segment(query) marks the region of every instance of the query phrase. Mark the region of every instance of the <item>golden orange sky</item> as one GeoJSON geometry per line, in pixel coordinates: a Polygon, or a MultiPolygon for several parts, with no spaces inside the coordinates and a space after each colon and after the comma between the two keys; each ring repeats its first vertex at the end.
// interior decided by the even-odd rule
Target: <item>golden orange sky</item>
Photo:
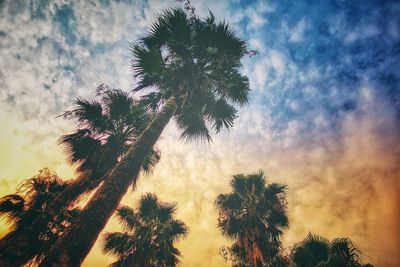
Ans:
{"type": "MultiPolygon", "coordinates": [[[[209,145],[202,143],[183,143],[177,140],[178,133],[173,124],[168,127],[158,145],[162,152],[162,159],[151,176],[141,176],[137,190],[126,195],[122,203],[133,206],[141,193],[156,192],[163,201],[178,201],[178,217],[189,225],[190,231],[188,238],[178,243],[183,255],[182,266],[229,266],[218,253],[219,247],[229,244],[216,229],[217,213],[212,203],[218,194],[228,192],[230,176],[237,173],[249,173],[263,168],[271,181],[287,184],[289,188],[287,197],[289,205],[290,229],[284,234],[284,245],[289,246],[305,237],[309,231],[331,239],[337,237],[350,237],[365,254],[366,259],[380,266],[399,266],[398,211],[399,146],[396,126],[391,124],[390,117],[380,123],[379,115],[366,110],[349,116],[343,121],[341,138],[334,141],[328,139],[323,143],[310,143],[305,146],[292,147],[289,132],[280,144],[270,144],[272,139],[267,130],[260,131],[261,136],[253,134],[262,118],[253,118],[257,108],[244,108],[238,122],[231,134],[225,133],[218,137],[209,145]],[[248,132],[247,140],[242,138],[243,130],[248,132]]],[[[20,124],[17,116],[2,111],[0,115],[5,123],[1,129],[0,179],[1,183],[0,191],[2,195],[14,192],[15,186],[25,178],[31,177],[41,168],[46,166],[57,172],[62,177],[73,177],[73,171],[64,161],[62,150],[56,143],[58,135],[53,135],[43,141],[36,137],[44,126],[20,124]]],[[[103,266],[113,261],[112,257],[103,256],[97,243],[84,262],[84,266],[103,266]]],[[[111,220],[105,230],[110,231],[121,230],[115,220],[111,220]]],[[[59,122],[62,126],[59,131],[67,131],[68,127],[59,122]]],[[[4,224],[0,231],[5,234],[4,224]]]]}
{"type": "MultiPolygon", "coordinates": [[[[290,226],[282,240],[286,248],[301,240],[310,232],[330,238],[349,237],[364,253],[365,259],[380,267],[400,267],[399,197],[400,183],[400,74],[399,65],[400,19],[398,15],[400,4],[395,1],[315,1],[310,6],[309,1],[247,0],[193,1],[198,15],[205,16],[211,9],[217,20],[226,19],[257,54],[243,61],[243,73],[249,77],[251,89],[249,105],[239,110],[239,116],[230,132],[222,132],[209,144],[199,142],[183,143],[173,122],[168,126],[157,145],[162,152],[162,158],[151,175],[141,177],[136,191],[128,193],[123,200],[124,204],[134,206],[140,195],[146,192],[156,192],[162,201],[175,201],[179,204],[177,217],[187,223],[190,229],[188,238],[177,243],[182,252],[182,267],[230,266],[218,253],[220,247],[231,243],[222,237],[216,227],[218,213],[213,204],[217,194],[228,192],[231,176],[240,173],[248,174],[263,168],[270,181],[289,185],[287,197],[290,226]]],[[[100,83],[128,91],[136,86],[130,67],[130,43],[142,37],[160,10],[178,5],[174,0],[83,1],[58,0],[17,1],[5,0],[0,3],[0,195],[13,193],[20,182],[37,174],[40,169],[47,167],[66,180],[74,177],[73,167],[67,165],[62,149],[56,144],[59,136],[71,132],[74,125],[56,116],[72,108],[75,97],[91,98],[100,83]]],[[[103,255],[97,243],[82,265],[87,266],[105,266],[113,261],[112,257],[103,255]]],[[[119,225],[112,218],[104,231],[119,231],[119,225]]],[[[7,232],[7,224],[0,220],[0,236],[7,232]]]]}

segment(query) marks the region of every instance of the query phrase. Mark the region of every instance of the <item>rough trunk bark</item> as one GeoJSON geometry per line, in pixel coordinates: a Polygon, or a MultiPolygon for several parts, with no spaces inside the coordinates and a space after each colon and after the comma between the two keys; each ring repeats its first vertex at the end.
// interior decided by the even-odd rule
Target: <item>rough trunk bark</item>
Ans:
{"type": "Polygon", "coordinates": [[[254,267],[257,267],[257,263],[256,250],[256,245],[255,236],[253,233],[253,249],[252,247],[253,251],[253,263],[254,267]]]}
{"type": "Polygon", "coordinates": [[[84,193],[88,193],[94,189],[103,181],[103,177],[97,177],[95,178],[88,174],[83,175],[85,176],[80,177],[78,181],[75,181],[68,185],[65,190],[62,191],[51,203],[46,210],[46,214],[52,216],[56,216],[59,212],[60,209],[67,208],[72,204],[84,193]]]}
{"type": "Polygon", "coordinates": [[[166,103],[162,110],[157,116],[138,138],[136,142],[126,153],[121,160],[106,177],[103,184],[98,190],[80,214],[77,220],[68,229],[53,247],[39,266],[79,266],[87,255],[94,244],[98,236],[115,210],[131,184],[136,183],[142,161],[150,151],[155,144],[165,127],[173,116],[177,106],[176,99],[172,96],[166,103]]]}
{"type": "MultiPolygon", "coordinates": [[[[0,251],[1,257],[0,262],[0,266],[21,266],[26,263],[30,259],[26,259],[26,251],[22,251],[18,245],[19,244],[13,244],[13,246],[9,246],[8,244],[12,243],[12,242],[18,235],[17,231],[12,231],[4,236],[1,240],[0,243],[0,251]]],[[[24,245],[24,243],[21,244],[24,245]]]]}

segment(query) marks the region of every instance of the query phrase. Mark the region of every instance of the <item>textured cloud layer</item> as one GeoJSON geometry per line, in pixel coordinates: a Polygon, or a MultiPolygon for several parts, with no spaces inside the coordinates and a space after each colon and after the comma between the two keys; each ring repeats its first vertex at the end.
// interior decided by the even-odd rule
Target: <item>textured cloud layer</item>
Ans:
{"type": "MultiPolygon", "coordinates": [[[[400,6],[396,1],[295,1],[288,3],[272,1],[193,1],[201,15],[206,15],[209,8],[220,19],[227,18],[260,54],[245,60],[243,71],[249,75],[253,91],[251,104],[242,110],[234,128],[215,137],[212,144],[195,143],[183,144],[176,139],[179,134],[173,124],[168,127],[159,145],[162,150],[162,160],[152,175],[142,177],[137,192],[125,196],[124,203],[132,205],[142,192],[157,192],[162,200],[179,202],[179,216],[190,225],[190,237],[179,244],[184,256],[183,266],[224,266],[223,258],[218,255],[218,248],[229,242],[221,237],[215,227],[217,214],[212,204],[217,195],[228,190],[230,175],[238,173],[248,173],[263,168],[270,176],[270,180],[289,184],[289,211],[291,227],[285,238],[286,246],[301,239],[310,231],[329,237],[348,236],[379,266],[399,266],[399,249],[397,213],[400,168],[399,125],[400,104],[399,75],[400,20],[397,16],[400,6]]],[[[175,5],[174,1],[0,1],[0,117],[1,123],[0,190],[2,194],[11,192],[21,180],[34,174],[40,167],[49,166],[65,178],[74,174],[65,163],[61,149],[55,145],[58,136],[71,130],[72,125],[55,117],[71,106],[73,99],[79,96],[90,97],[97,85],[104,82],[114,87],[129,90],[135,85],[129,69],[129,43],[145,32],[146,28],[160,9],[175,5]]],[[[84,263],[88,266],[110,263],[112,258],[102,256],[97,245],[84,263]]],[[[118,229],[116,222],[111,220],[106,230],[118,229]]]]}

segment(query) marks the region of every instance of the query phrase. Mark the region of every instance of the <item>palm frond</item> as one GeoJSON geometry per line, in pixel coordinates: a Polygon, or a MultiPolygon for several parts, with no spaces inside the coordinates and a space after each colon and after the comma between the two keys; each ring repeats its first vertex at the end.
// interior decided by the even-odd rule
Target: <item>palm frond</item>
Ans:
{"type": "Polygon", "coordinates": [[[217,197],[216,201],[216,205],[221,209],[234,210],[238,210],[241,208],[242,200],[238,193],[233,192],[235,193],[227,194],[221,194],[217,197]]]}
{"type": "Polygon", "coordinates": [[[145,173],[150,173],[154,167],[159,161],[161,157],[160,152],[160,151],[153,148],[149,154],[150,155],[147,155],[142,163],[142,168],[145,173]]]}
{"type": "Polygon", "coordinates": [[[159,104],[162,100],[162,94],[159,92],[151,92],[141,97],[140,102],[143,105],[153,112],[157,111],[159,104]]]}
{"type": "Polygon", "coordinates": [[[124,206],[122,206],[117,209],[117,217],[119,221],[122,225],[125,230],[127,230],[132,231],[137,224],[137,217],[134,211],[130,207],[124,206]]]}
{"type": "Polygon", "coordinates": [[[213,36],[213,40],[215,40],[215,44],[220,51],[226,55],[230,56],[234,56],[239,58],[243,57],[246,51],[246,43],[242,39],[238,37],[234,30],[231,28],[229,24],[224,21],[218,24],[215,29],[215,36],[213,36]]]}
{"type": "Polygon", "coordinates": [[[159,202],[158,204],[158,199],[156,195],[152,193],[148,193],[144,195],[140,198],[140,199],[137,207],[139,216],[143,218],[146,218],[154,215],[154,213],[158,210],[159,202]]]}
{"type": "Polygon", "coordinates": [[[275,227],[284,228],[288,228],[289,226],[289,221],[288,217],[287,212],[285,209],[279,208],[273,208],[275,209],[271,209],[271,214],[270,212],[268,223],[271,228],[271,226],[275,227]]]}
{"type": "Polygon", "coordinates": [[[24,208],[25,200],[23,197],[17,194],[10,194],[0,198],[0,217],[5,217],[8,223],[9,222],[10,223],[17,219],[24,208]]]}
{"type": "Polygon", "coordinates": [[[222,81],[226,84],[222,86],[221,85],[219,92],[220,93],[235,103],[240,105],[241,106],[248,104],[249,100],[249,95],[250,89],[249,80],[247,76],[245,76],[241,75],[237,70],[231,74],[226,77],[227,78],[222,81]]]}
{"type": "Polygon", "coordinates": [[[99,152],[101,145],[100,141],[96,139],[91,137],[92,132],[88,129],[79,129],[75,132],[70,134],[60,136],[59,144],[64,145],[64,151],[68,160],[70,164],[74,164],[80,162],[80,166],[78,168],[79,171],[84,171],[89,164],[90,166],[90,159],[96,158],[96,154],[99,152]]]}
{"type": "Polygon", "coordinates": [[[235,174],[230,182],[230,184],[234,192],[236,192],[239,194],[245,194],[246,192],[246,176],[242,174],[237,174],[236,176],[235,174]]]}
{"type": "Polygon", "coordinates": [[[77,119],[80,124],[85,125],[91,129],[99,129],[101,130],[107,128],[107,119],[103,115],[103,110],[102,106],[100,102],[95,100],[87,100],[79,97],[76,101],[77,108],[69,112],[64,112],[64,117],[68,119],[77,119]]]}
{"type": "Polygon", "coordinates": [[[173,202],[169,203],[165,203],[159,203],[158,206],[157,213],[156,215],[159,221],[162,222],[170,221],[176,212],[177,208],[177,204],[173,202]]]}
{"type": "Polygon", "coordinates": [[[186,141],[191,141],[195,139],[205,140],[209,142],[212,140],[211,136],[204,120],[204,119],[197,114],[193,112],[188,111],[180,114],[176,117],[177,127],[182,131],[180,138],[186,141]]]}
{"type": "Polygon", "coordinates": [[[103,236],[102,242],[101,244],[101,248],[104,253],[114,255],[118,257],[123,257],[125,256],[133,249],[131,240],[132,240],[131,236],[126,233],[115,232],[113,233],[105,233],[103,236]]]}
{"type": "Polygon", "coordinates": [[[154,49],[149,50],[142,47],[138,45],[131,46],[131,52],[133,56],[134,60],[132,62],[132,68],[134,75],[138,80],[138,87],[134,90],[138,91],[145,87],[162,82],[162,76],[164,72],[164,64],[161,52],[154,49]]]}
{"type": "Polygon", "coordinates": [[[169,236],[171,237],[172,241],[176,241],[187,236],[189,231],[188,232],[188,228],[184,222],[180,220],[171,220],[170,225],[171,230],[170,228],[169,236]]]}
{"type": "Polygon", "coordinates": [[[119,119],[123,117],[124,117],[131,112],[132,104],[134,101],[127,92],[125,92],[121,90],[109,90],[104,93],[102,97],[103,105],[107,107],[109,109],[108,113],[111,119],[119,119]]]}
{"type": "Polygon", "coordinates": [[[361,257],[360,256],[360,252],[358,249],[349,238],[337,238],[333,240],[332,240],[330,248],[331,249],[331,253],[335,254],[339,256],[341,260],[347,264],[350,264],[359,261],[361,257]]]}
{"type": "Polygon", "coordinates": [[[211,103],[207,105],[206,111],[208,115],[208,119],[212,122],[213,126],[213,127],[217,133],[220,132],[223,127],[227,129],[231,128],[233,125],[234,121],[237,116],[236,115],[237,111],[232,105],[228,104],[226,100],[223,98],[219,98],[216,102],[211,104],[211,103]]]}

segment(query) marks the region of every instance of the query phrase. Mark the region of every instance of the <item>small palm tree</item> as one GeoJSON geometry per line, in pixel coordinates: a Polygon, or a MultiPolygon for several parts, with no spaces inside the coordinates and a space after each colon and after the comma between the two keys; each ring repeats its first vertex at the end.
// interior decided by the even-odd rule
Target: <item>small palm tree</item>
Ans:
{"type": "Polygon", "coordinates": [[[234,240],[234,244],[228,249],[233,261],[233,266],[270,266],[275,262],[283,262],[279,253],[281,246],[280,237],[283,233],[283,230],[288,227],[288,221],[285,198],[286,186],[275,183],[267,184],[263,171],[260,171],[249,175],[234,175],[231,181],[232,192],[227,194],[222,194],[218,196],[215,202],[219,212],[218,226],[224,236],[234,240]]]}
{"type": "Polygon", "coordinates": [[[117,257],[118,261],[112,264],[112,266],[147,266],[152,267],[165,266],[172,267],[176,266],[179,262],[180,251],[174,247],[174,242],[187,235],[188,231],[186,226],[182,221],[174,219],[174,215],[176,211],[176,204],[160,202],[155,194],[147,194],[141,197],[137,206],[136,211],[126,206],[120,207],[117,211],[117,215],[125,231],[124,233],[119,232],[109,233],[105,233],[103,240],[103,252],[111,254],[117,257]]]}
{"type": "Polygon", "coordinates": [[[17,189],[16,194],[6,195],[0,199],[0,216],[4,217],[11,226],[10,232],[0,240],[0,266],[21,266],[28,262],[37,263],[41,259],[58,237],[71,222],[78,212],[78,209],[59,211],[59,216],[57,220],[51,220],[51,223],[43,223],[31,229],[31,222],[41,216],[46,208],[56,196],[62,192],[68,185],[55,174],[51,173],[46,167],[37,175],[24,181],[17,189]],[[10,241],[14,241],[17,237],[21,243],[10,245],[10,241]],[[22,232],[24,233],[23,239],[19,238],[22,232]],[[30,231],[26,231],[29,227],[30,231]],[[29,243],[29,246],[24,245],[29,243]]]}
{"type": "Polygon", "coordinates": [[[309,233],[304,240],[294,245],[291,257],[294,264],[298,267],[335,267],[339,266],[348,267],[374,267],[370,264],[362,264],[362,255],[359,249],[356,248],[352,241],[348,238],[335,238],[332,242],[320,236],[309,233]]]}
{"type": "Polygon", "coordinates": [[[149,34],[132,47],[133,59],[133,70],[138,82],[137,90],[149,93],[142,98],[149,108],[159,111],[155,118],[126,153],[112,171],[108,173],[105,181],[84,209],[78,219],[49,253],[42,265],[79,265],[89,252],[97,237],[116,208],[131,184],[136,183],[142,162],[149,153],[170,120],[174,117],[181,132],[181,138],[188,140],[195,138],[211,140],[210,129],[218,132],[225,128],[230,128],[233,124],[237,111],[233,104],[243,105],[248,102],[249,83],[247,77],[240,74],[241,60],[246,53],[246,45],[225,22],[216,23],[213,14],[204,19],[193,16],[189,18],[181,8],[167,10],[161,13],[151,28],[149,34]]]}

